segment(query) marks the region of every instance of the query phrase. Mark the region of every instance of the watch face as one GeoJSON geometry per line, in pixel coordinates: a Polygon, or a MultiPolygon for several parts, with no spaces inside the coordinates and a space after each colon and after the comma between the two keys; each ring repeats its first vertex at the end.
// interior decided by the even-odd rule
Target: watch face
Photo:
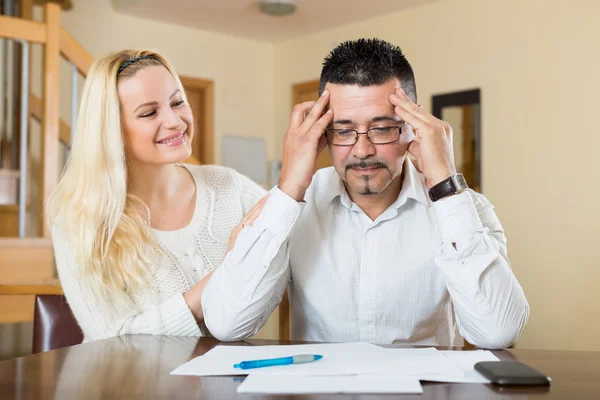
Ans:
{"type": "Polygon", "coordinates": [[[455,190],[457,193],[465,190],[469,187],[463,175],[459,173],[451,177],[453,183],[455,187],[455,190]]]}

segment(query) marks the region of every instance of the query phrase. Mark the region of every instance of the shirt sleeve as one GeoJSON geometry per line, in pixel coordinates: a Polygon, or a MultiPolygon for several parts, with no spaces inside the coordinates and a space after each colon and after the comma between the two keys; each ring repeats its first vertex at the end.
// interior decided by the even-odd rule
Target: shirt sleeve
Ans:
{"type": "Polygon", "coordinates": [[[256,203],[264,197],[268,193],[265,189],[252,180],[246,176],[237,172],[233,171],[236,181],[240,189],[241,200],[242,204],[243,214],[245,215],[253,208],[256,203]]]}
{"type": "Polygon", "coordinates": [[[529,306],[522,289],[511,269],[507,254],[506,238],[502,227],[491,205],[484,196],[469,190],[460,194],[432,203],[434,208],[442,238],[442,244],[436,256],[436,263],[446,276],[447,287],[451,296],[460,332],[463,337],[472,344],[485,348],[506,348],[517,341],[529,317],[529,306]]]}
{"type": "Polygon", "coordinates": [[[182,336],[201,336],[201,330],[183,297],[183,293],[176,294],[162,303],[154,304],[149,304],[147,308],[140,310],[131,302],[127,309],[119,309],[113,306],[110,301],[98,302],[90,295],[84,292],[78,278],[70,247],[64,238],[53,228],[53,242],[57,268],[62,288],[68,303],[76,319],[84,334],[86,341],[131,334],[167,335],[182,336]]]}
{"type": "Polygon", "coordinates": [[[269,316],[281,300],[290,280],[289,255],[288,245],[290,233],[304,207],[275,187],[270,192],[270,196],[261,213],[252,226],[248,226],[241,231],[232,250],[228,253],[223,262],[214,272],[202,295],[202,303],[205,325],[214,337],[223,341],[243,340],[252,336],[266,323],[269,316]]]}

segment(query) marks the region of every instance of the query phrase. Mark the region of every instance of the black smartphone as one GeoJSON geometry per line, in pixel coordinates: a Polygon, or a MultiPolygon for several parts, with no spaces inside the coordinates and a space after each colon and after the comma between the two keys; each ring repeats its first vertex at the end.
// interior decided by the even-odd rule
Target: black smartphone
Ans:
{"type": "Polygon", "coordinates": [[[511,385],[546,386],[551,384],[551,378],[532,368],[527,365],[517,361],[491,361],[487,362],[479,362],[475,364],[474,369],[493,383],[499,385],[511,385]]]}

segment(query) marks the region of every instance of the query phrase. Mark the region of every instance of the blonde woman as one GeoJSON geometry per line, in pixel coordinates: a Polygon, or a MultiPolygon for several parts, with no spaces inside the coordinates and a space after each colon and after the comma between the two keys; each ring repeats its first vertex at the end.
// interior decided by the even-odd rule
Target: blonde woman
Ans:
{"type": "Polygon", "coordinates": [[[244,176],[224,167],[178,164],[190,157],[194,128],[193,117],[179,78],[165,58],[154,52],[126,50],[100,59],[92,66],[83,91],[73,147],[63,175],[48,204],[48,213],[52,230],[57,267],[63,290],[87,341],[125,334],[153,334],[195,336],[209,334],[205,324],[205,309],[216,315],[235,315],[237,309],[248,309],[249,304],[238,304],[234,299],[222,307],[222,298],[206,299],[203,294],[213,271],[224,268],[223,272],[215,276],[217,288],[229,285],[229,276],[236,275],[234,282],[256,281],[261,279],[259,266],[275,256],[285,237],[268,228],[278,216],[266,216],[263,225],[255,221],[267,199],[264,190],[244,176]],[[238,234],[245,237],[244,243],[231,250],[238,234]]]}

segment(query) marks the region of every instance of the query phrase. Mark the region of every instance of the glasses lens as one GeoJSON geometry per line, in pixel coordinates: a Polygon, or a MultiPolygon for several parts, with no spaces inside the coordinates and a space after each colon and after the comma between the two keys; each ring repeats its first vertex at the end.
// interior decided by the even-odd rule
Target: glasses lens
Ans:
{"type": "Polygon", "coordinates": [[[368,133],[370,141],[375,144],[383,144],[393,142],[399,140],[400,128],[395,126],[390,127],[381,127],[371,128],[368,133]]]}
{"type": "Polygon", "coordinates": [[[351,145],[355,144],[356,140],[356,135],[357,135],[356,131],[347,129],[332,129],[327,131],[327,138],[329,142],[334,145],[351,145]]]}

